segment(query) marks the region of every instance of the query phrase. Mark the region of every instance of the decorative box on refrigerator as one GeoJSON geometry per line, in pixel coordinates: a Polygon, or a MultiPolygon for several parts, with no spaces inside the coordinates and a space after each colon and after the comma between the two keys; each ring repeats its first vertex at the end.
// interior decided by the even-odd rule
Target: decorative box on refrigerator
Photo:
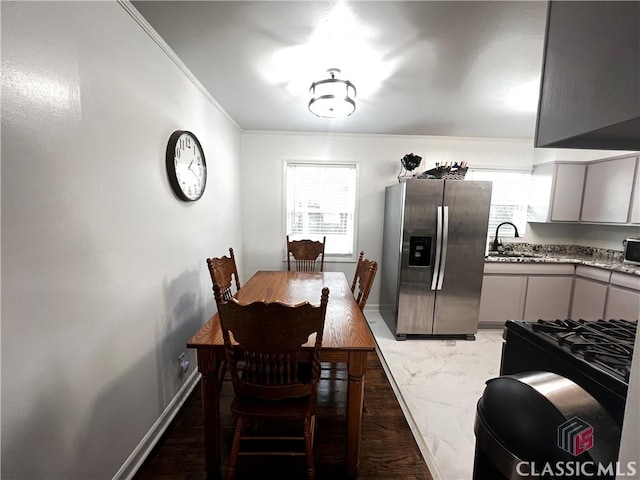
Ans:
{"type": "Polygon", "coordinates": [[[405,339],[409,335],[476,338],[484,265],[492,183],[479,181],[413,179],[386,188],[382,260],[380,269],[381,283],[380,312],[396,339],[405,339]]]}

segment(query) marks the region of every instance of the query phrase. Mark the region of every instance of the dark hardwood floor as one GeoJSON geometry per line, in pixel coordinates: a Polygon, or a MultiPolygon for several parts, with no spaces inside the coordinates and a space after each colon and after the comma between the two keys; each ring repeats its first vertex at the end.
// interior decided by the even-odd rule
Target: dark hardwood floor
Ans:
{"type": "MultiPolygon", "coordinates": [[[[424,461],[376,353],[370,353],[365,388],[366,407],[363,418],[359,473],[356,478],[360,480],[433,480],[424,461]]],[[[155,448],[135,476],[134,480],[171,480],[218,479],[218,475],[206,477],[204,470],[202,411],[199,385],[194,390],[155,448]]],[[[323,372],[324,380],[320,382],[318,423],[314,448],[317,480],[337,480],[350,478],[343,472],[346,392],[345,371],[323,372]]],[[[280,480],[305,478],[304,457],[239,457],[237,480],[275,478],[280,480]]],[[[224,381],[221,397],[222,445],[222,462],[225,469],[233,432],[233,421],[229,408],[233,393],[230,381],[224,381]]]]}

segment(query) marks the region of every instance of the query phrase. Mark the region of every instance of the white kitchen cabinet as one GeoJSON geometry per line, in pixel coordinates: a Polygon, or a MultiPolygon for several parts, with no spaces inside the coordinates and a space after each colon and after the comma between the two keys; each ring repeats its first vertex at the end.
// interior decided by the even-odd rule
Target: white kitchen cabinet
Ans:
{"type": "Polygon", "coordinates": [[[605,315],[605,319],[623,319],[633,321],[638,320],[640,316],[640,276],[613,272],[611,276],[605,315]]]}
{"type": "Polygon", "coordinates": [[[527,276],[492,276],[486,275],[483,280],[479,316],[479,324],[488,326],[492,325],[497,327],[503,325],[509,319],[522,319],[524,312],[524,306],[527,284],[527,276]]]}
{"type": "Polygon", "coordinates": [[[533,320],[542,319],[546,320],[565,319],[569,317],[569,310],[573,280],[573,276],[529,276],[526,296],[524,318],[526,320],[533,320]]]}
{"type": "Polygon", "coordinates": [[[640,309],[640,292],[623,289],[618,287],[610,286],[605,317],[607,319],[623,319],[633,321],[638,321],[640,309]]]}
{"type": "Polygon", "coordinates": [[[632,203],[630,217],[630,223],[636,224],[640,224],[640,158],[636,166],[634,186],[632,198],[632,203]]]}
{"type": "Polygon", "coordinates": [[[614,223],[628,223],[637,157],[631,156],[615,159],[588,163],[585,183],[581,218],[581,222],[614,223]]]}
{"type": "Polygon", "coordinates": [[[566,318],[568,317],[572,285],[575,268],[573,264],[556,264],[495,262],[485,263],[482,292],[480,306],[479,327],[501,326],[509,319],[520,320],[524,319],[528,320],[566,318]]]}
{"type": "Polygon", "coordinates": [[[579,222],[582,202],[584,181],[587,167],[585,163],[555,163],[535,166],[532,173],[531,188],[527,215],[530,222],[579,222]]]}
{"type": "Polygon", "coordinates": [[[604,318],[605,308],[609,283],[611,275],[610,271],[604,269],[578,265],[576,268],[573,295],[570,316],[573,319],[596,320],[604,318]]]}

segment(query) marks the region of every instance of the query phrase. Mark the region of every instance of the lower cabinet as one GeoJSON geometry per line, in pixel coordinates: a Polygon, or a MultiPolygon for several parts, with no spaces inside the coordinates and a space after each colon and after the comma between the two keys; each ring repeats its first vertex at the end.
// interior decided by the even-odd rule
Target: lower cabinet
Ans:
{"type": "Polygon", "coordinates": [[[580,278],[576,278],[574,286],[574,295],[572,304],[571,315],[572,319],[596,320],[604,318],[605,302],[606,302],[608,286],[591,280],[580,278]]]}
{"type": "Polygon", "coordinates": [[[578,265],[576,268],[576,276],[574,284],[573,297],[570,318],[577,320],[581,319],[593,321],[604,318],[605,309],[608,291],[608,286],[611,275],[610,271],[598,268],[578,265]]]}
{"type": "Polygon", "coordinates": [[[631,321],[637,321],[639,317],[640,305],[640,292],[636,292],[619,288],[619,287],[609,286],[609,294],[606,311],[604,318],[609,319],[623,319],[631,321]]]}
{"type": "Polygon", "coordinates": [[[482,292],[480,304],[479,321],[480,324],[495,324],[496,327],[504,324],[507,319],[522,319],[524,311],[524,307],[527,285],[527,276],[518,276],[518,277],[498,275],[485,275],[483,281],[482,292]]]}
{"type": "Polygon", "coordinates": [[[479,315],[479,328],[502,327],[507,320],[547,320],[571,318],[575,320],[621,319],[636,321],[640,316],[640,275],[627,274],[589,266],[568,264],[512,263],[485,263],[479,315]]]}
{"type": "Polygon", "coordinates": [[[479,322],[479,327],[501,327],[508,319],[521,320],[527,320],[568,318],[571,299],[574,272],[575,268],[573,264],[549,264],[501,263],[485,263],[482,292],[480,305],[479,322]]]}
{"type": "Polygon", "coordinates": [[[524,320],[536,320],[540,319],[547,320],[564,319],[568,318],[573,282],[573,276],[548,276],[529,276],[528,281],[527,292],[524,315],[524,320]]]}
{"type": "Polygon", "coordinates": [[[639,320],[640,314],[640,276],[613,272],[611,276],[604,319],[623,319],[631,321],[639,320]]]}

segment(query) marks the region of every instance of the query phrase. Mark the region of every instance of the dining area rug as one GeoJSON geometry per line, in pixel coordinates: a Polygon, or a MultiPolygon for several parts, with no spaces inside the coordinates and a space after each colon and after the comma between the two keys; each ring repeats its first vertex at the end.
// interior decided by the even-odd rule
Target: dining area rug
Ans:
{"type": "MultiPolygon", "coordinates": [[[[360,465],[357,477],[348,476],[344,471],[345,436],[346,422],[345,416],[347,385],[345,369],[323,370],[318,392],[318,410],[314,449],[317,480],[359,479],[364,480],[433,480],[386,375],[377,353],[372,351],[368,356],[367,371],[365,381],[365,404],[361,436],[360,465]]],[[[206,476],[204,464],[203,418],[200,384],[198,384],[150,454],[136,474],[133,480],[186,480],[223,478],[223,474],[206,476]]],[[[239,459],[235,479],[242,480],[273,478],[281,480],[305,479],[305,457],[277,456],[244,456],[239,459]]],[[[233,436],[234,421],[230,411],[230,404],[233,397],[233,388],[230,380],[224,380],[221,391],[222,473],[225,469],[233,436]]]]}

